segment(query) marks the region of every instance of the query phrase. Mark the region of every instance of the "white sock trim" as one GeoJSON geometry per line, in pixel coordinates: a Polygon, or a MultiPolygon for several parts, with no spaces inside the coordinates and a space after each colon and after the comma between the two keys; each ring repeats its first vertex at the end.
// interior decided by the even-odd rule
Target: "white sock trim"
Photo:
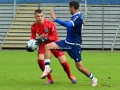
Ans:
{"type": "Polygon", "coordinates": [[[92,79],[94,78],[92,73],[91,72],[89,78],[92,79]]]}
{"type": "Polygon", "coordinates": [[[49,62],[50,64],[50,59],[45,59],[44,63],[49,62]]]}
{"type": "MultiPolygon", "coordinates": [[[[45,62],[43,63],[45,63],[49,62],[50,64],[50,59],[45,59],[45,62]]],[[[45,68],[49,68],[50,66],[49,65],[45,65],[45,68]]]]}

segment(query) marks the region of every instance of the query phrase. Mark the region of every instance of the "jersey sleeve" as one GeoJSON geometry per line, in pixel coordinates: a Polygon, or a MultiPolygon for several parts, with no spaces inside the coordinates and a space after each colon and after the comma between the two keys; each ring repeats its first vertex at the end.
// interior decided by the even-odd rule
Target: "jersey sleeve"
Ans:
{"type": "Polygon", "coordinates": [[[50,28],[50,29],[48,37],[50,41],[56,41],[58,37],[57,33],[56,26],[54,23],[52,23],[49,28],[50,28]]]}
{"type": "Polygon", "coordinates": [[[72,27],[73,25],[71,21],[69,21],[67,22],[62,20],[58,18],[56,18],[55,22],[56,22],[63,26],[68,27],[72,27]]]}
{"type": "Polygon", "coordinates": [[[72,27],[72,22],[70,21],[67,22],[62,20],[58,18],[56,18],[55,22],[56,22],[63,26],[68,27],[72,27]]]}
{"type": "Polygon", "coordinates": [[[62,20],[58,18],[56,18],[55,22],[56,22],[63,26],[68,27],[73,27],[79,24],[82,24],[84,16],[82,15],[80,16],[78,16],[74,17],[74,19],[67,22],[62,20]]]}
{"type": "Polygon", "coordinates": [[[81,16],[77,16],[72,20],[71,20],[73,27],[79,24],[82,24],[83,22],[83,16],[79,17],[81,16]]]}
{"type": "Polygon", "coordinates": [[[31,28],[31,38],[29,39],[36,39],[36,34],[34,25],[32,25],[31,28]]]}

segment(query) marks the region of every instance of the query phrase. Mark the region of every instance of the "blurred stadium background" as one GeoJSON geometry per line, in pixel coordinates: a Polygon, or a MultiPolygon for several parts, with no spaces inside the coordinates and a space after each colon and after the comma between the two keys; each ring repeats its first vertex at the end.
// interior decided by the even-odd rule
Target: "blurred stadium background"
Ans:
{"type": "MultiPolygon", "coordinates": [[[[30,38],[30,28],[32,24],[35,20],[33,17],[34,17],[34,10],[38,9],[39,8],[43,10],[46,18],[51,19],[50,14],[50,9],[53,9],[55,12],[58,18],[60,18],[66,21],[68,21],[69,20],[71,16],[69,12],[68,3],[72,0],[0,0],[0,50],[5,49],[25,49],[27,42],[30,38]]],[[[120,0],[77,0],[80,4],[80,12],[85,15],[85,20],[86,24],[82,32],[83,43],[82,48],[85,50],[119,50],[120,48],[120,0]]],[[[66,31],[64,27],[59,25],[56,23],[58,31],[59,36],[61,40],[66,38],[66,31]]]]}

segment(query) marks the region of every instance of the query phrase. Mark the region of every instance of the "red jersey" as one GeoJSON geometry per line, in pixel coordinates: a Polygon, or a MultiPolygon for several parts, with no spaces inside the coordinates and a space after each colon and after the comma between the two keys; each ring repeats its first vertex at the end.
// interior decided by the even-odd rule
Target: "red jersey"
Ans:
{"type": "Polygon", "coordinates": [[[59,40],[56,28],[56,26],[52,21],[44,19],[44,23],[42,24],[37,23],[39,22],[35,22],[31,27],[31,39],[36,39],[36,34],[39,34],[37,35],[43,38],[47,38],[46,37],[50,40],[46,42],[48,43],[49,42],[59,41],[57,40],[59,40]]]}

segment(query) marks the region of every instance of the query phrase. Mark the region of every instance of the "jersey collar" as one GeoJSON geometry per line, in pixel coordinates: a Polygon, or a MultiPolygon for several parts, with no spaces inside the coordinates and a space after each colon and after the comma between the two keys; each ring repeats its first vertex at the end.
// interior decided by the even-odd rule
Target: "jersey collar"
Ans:
{"type": "Polygon", "coordinates": [[[74,16],[78,14],[80,14],[80,12],[78,12],[72,15],[73,16],[74,16]]]}

